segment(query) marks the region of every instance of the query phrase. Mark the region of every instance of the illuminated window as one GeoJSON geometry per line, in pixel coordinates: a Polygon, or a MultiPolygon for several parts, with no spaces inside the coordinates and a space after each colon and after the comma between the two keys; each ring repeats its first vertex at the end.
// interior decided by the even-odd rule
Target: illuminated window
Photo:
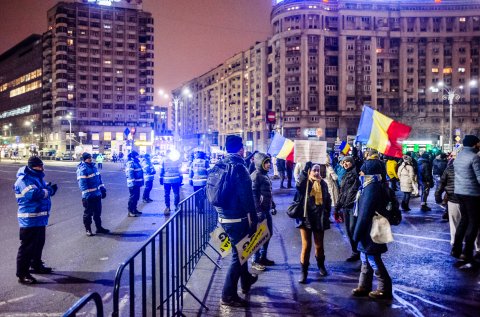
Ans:
{"type": "Polygon", "coordinates": [[[69,83],[67,87],[68,90],[70,91],[74,90],[74,84],[73,83],[69,83]]]}
{"type": "Polygon", "coordinates": [[[140,52],[146,52],[146,45],[140,45],[140,52]]]}
{"type": "Polygon", "coordinates": [[[10,91],[10,96],[11,98],[17,96],[31,91],[42,87],[41,81],[39,80],[16,88],[10,91]]]}
{"type": "Polygon", "coordinates": [[[123,140],[124,138],[124,134],[121,132],[116,132],[115,135],[115,139],[118,140],[123,140]]]}
{"type": "MultiPolygon", "coordinates": [[[[98,141],[99,139],[99,133],[92,133],[92,140],[98,141]]],[[[97,115],[98,117],[98,114],[97,115]]]]}
{"type": "Polygon", "coordinates": [[[104,141],[108,141],[112,140],[112,133],[110,132],[104,132],[104,141]]]}
{"type": "Polygon", "coordinates": [[[146,141],[147,139],[147,134],[145,133],[140,133],[139,135],[139,139],[143,141],[146,141]]]}
{"type": "Polygon", "coordinates": [[[67,99],[69,100],[73,100],[74,98],[74,94],[67,94],[67,99]]]}
{"type": "Polygon", "coordinates": [[[104,64],[111,65],[111,61],[110,60],[106,60],[105,59],[104,64]]]}
{"type": "Polygon", "coordinates": [[[144,88],[140,88],[139,92],[140,92],[141,95],[145,94],[145,89],[144,88]]]}
{"type": "Polygon", "coordinates": [[[68,46],[72,46],[74,44],[74,40],[72,39],[67,39],[67,44],[68,46]]]}
{"type": "Polygon", "coordinates": [[[111,25],[109,24],[104,24],[104,29],[111,29],[111,25]]]}
{"type": "Polygon", "coordinates": [[[452,72],[452,68],[444,68],[443,71],[444,74],[451,74],[452,72]]]}
{"type": "Polygon", "coordinates": [[[465,72],[465,68],[458,68],[458,72],[463,73],[465,72]]]}
{"type": "Polygon", "coordinates": [[[432,72],[434,73],[438,73],[439,71],[439,69],[437,68],[432,68],[432,72]]]}
{"type": "Polygon", "coordinates": [[[464,17],[460,17],[459,20],[459,22],[466,22],[466,18],[464,17]]]}

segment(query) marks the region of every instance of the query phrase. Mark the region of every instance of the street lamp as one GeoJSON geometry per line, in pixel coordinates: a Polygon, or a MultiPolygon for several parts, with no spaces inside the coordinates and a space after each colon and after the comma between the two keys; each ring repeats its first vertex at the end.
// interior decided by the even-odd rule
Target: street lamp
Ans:
{"type": "MultiPolygon", "coordinates": [[[[442,100],[448,100],[449,104],[449,135],[448,139],[449,143],[449,150],[452,151],[453,149],[453,128],[452,124],[453,118],[453,105],[454,101],[458,101],[461,97],[461,93],[465,87],[463,85],[453,88],[446,86],[443,82],[439,82],[436,87],[432,87],[429,89],[433,92],[437,92],[442,91],[442,100]]],[[[472,80],[468,83],[470,87],[475,87],[477,83],[476,80],[472,80]]]]}
{"type": "MultiPolygon", "coordinates": [[[[68,113],[65,117],[64,119],[68,121],[69,125],[69,147],[70,161],[73,158],[72,153],[72,126],[71,121],[72,117],[71,113],[68,113]]],[[[60,117],[60,121],[61,120],[64,118],[60,117]]]]}
{"type": "Polygon", "coordinates": [[[12,123],[8,123],[10,124],[5,124],[3,127],[3,128],[6,132],[7,129],[9,132],[9,136],[11,139],[11,131],[12,123]]]}
{"type": "Polygon", "coordinates": [[[29,126],[31,129],[30,136],[31,134],[31,140],[33,144],[33,130],[34,126],[33,124],[34,120],[32,119],[25,121],[25,126],[29,126]]]}

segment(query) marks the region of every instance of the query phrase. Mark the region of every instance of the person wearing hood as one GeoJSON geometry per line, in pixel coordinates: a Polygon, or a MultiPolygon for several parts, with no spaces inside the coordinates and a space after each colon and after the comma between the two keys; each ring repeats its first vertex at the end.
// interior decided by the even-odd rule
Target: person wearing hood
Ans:
{"type": "Polygon", "coordinates": [[[35,274],[48,274],[52,272],[52,268],[45,266],[42,260],[42,253],[45,242],[46,232],[51,206],[51,197],[54,196],[58,188],[56,184],[46,183],[44,180],[44,168],[42,160],[36,156],[32,156],[28,160],[27,166],[21,167],[17,173],[17,179],[13,187],[18,206],[18,210],[17,217],[20,229],[19,235],[21,243],[17,253],[16,274],[19,283],[28,285],[38,282],[29,272],[30,266],[35,274]]]}
{"type": "Polygon", "coordinates": [[[133,151],[128,154],[128,162],[127,160],[125,171],[127,179],[127,185],[129,189],[130,196],[128,202],[128,217],[137,217],[143,213],[137,210],[137,204],[140,197],[140,190],[144,183],[143,170],[139,160],[139,155],[137,151],[133,151]]]}
{"type": "Polygon", "coordinates": [[[105,234],[110,232],[109,230],[102,227],[101,215],[102,207],[101,199],[106,198],[106,189],[102,181],[101,176],[95,164],[92,160],[92,155],[86,152],[82,154],[82,161],[78,164],[76,174],[77,172],[77,179],[82,196],[82,204],[84,208],[83,221],[87,236],[92,236],[96,235],[92,231],[91,227],[92,221],[92,216],[96,227],[96,234],[105,234]]]}
{"type": "MultiPolygon", "coordinates": [[[[272,218],[272,214],[276,214],[276,206],[273,200],[272,193],[272,184],[268,174],[271,167],[271,159],[267,154],[258,152],[254,156],[253,162],[254,162],[256,168],[251,175],[253,195],[258,219],[261,223],[265,218],[267,221],[267,226],[270,232],[270,236],[272,235],[273,227],[272,218]]],[[[256,253],[253,258],[252,268],[261,271],[265,270],[265,266],[271,266],[275,264],[275,262],[267,258],[267,253],[269,242],[268,240],[256,253]]]]}
{"type": "Polygon", "coordinates": [[[156,173],[156,171],[151,161],[150,153],[149,155],[148,153],[144,155],[144,158],[142,162],[144,176],[145,186],[142,197],[144,203],[149,203],[154,201],[150,198],[150,193],[153,187],[154,176],[156,173]]]}
{"type": "Polygon", "coordinates": [[[418,161],[418,182],[420,186],[421,190],[421,208],[420,210],[425,212],[427,211],[431,211],[431,209],[427,204],[427,199],[431,188],[433,188],[434,184],[432,172],[432,166],[430,162],[429,155],[426,151],[418,161]]]}

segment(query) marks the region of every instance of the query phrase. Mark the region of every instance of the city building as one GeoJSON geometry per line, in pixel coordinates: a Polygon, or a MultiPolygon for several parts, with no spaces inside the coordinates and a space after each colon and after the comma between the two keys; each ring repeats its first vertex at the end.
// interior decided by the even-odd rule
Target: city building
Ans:
{"type": "Polygon", "coordinates": [[[2,129],[2,141],[0,147],[0,156],[10,155],[14,152],[25,155],[32,151],[38,151],[42,129],[42,122],[41,118],[42,112],[42,35],[33,34],[28,37],[16,45],[0,55],[0,125],[2,129]]]}
{"type": "Polygon", "coordinates": [[[479,85],[469,86],[470,80],[478,80],[480,64],[480,0],[413,0],[397,1],[373,0],[274,0],[271,14],[272,36],[265,42],[236,55],[209,72],[189,81],[173,92],[177,95],[182,87],[188,87],[193,93],[193,99],[184,101],[179,110],[180,137],[186,138],[217,133],[220,147],[227,134],[238,134],[251,141],[255,149],[264,150],[268,147],[269,130],[273,128],[292,139],[320,138],[328,141],[330,148],[337,139],[345,140],[355,135],[363,105],[367,104],[387,115],[413,127],[410,139],[431,141],[433,145],[448,144],[451,126],[452,135],[480,134],[479,115],[479,85]],[[265,122],[271,111],[276,114],[276,126],[265,122]],[[451,107],[446,88],[456,89],[451,107]],[[452,112],[451,125],[449,116],[450,107],[452,112]]]}
{"type": "Polygon", "coordinates": [[[94,152],[112,153],[132,149],[132,143],[139,152],[150,151],[153,141],[153,128],[154,118],[153,107],[154,28],[151,14],[142,10],[141,0],[76,0],[72,2],[59,2],[48,11],[48,30],[43,37],[43,119],[45,142],[45,148],[54,149],[63,153],[71,152],[78,146],[79,151],[90,148],[94,152]]]}

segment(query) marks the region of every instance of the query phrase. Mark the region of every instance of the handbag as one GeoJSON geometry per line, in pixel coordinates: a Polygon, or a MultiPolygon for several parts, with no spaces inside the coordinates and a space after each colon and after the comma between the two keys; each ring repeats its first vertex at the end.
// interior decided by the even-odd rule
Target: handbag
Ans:
{"type": "Polygon", "coordinates": [[[373,217],[371,230],[370,232],[370,236],[373,242],[379,244],[385,244],[394,241],[389,221],[384,217],[377,212],[376,211],[376,215],[373,217]]]}
{"type": "Polygon", "coordinates": [[[302,218],[304,214],[303,206],[302,202],[298,201],[293,201],[291,205],[288,208],[286,212],[289,217],[292,218],[302,218]]]}

